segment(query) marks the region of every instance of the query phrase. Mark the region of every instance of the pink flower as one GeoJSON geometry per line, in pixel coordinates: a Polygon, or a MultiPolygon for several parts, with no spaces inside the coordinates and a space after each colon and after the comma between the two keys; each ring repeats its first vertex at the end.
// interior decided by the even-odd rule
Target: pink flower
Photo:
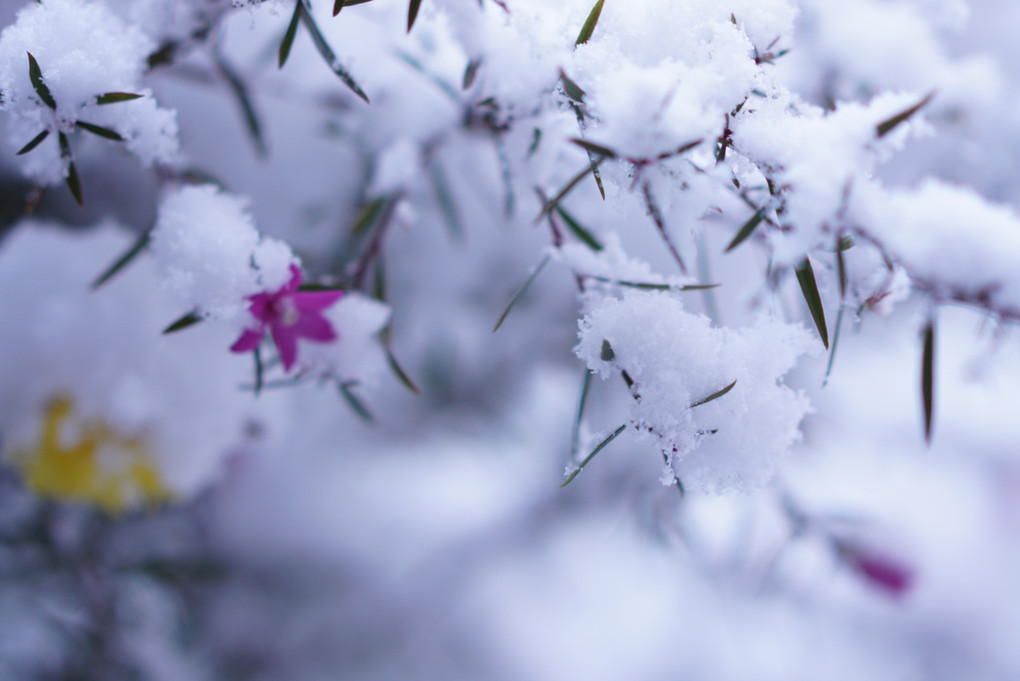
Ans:
{"type": "Polygon", "coordinates": [[[333,341],[338,337],[330,322],[321,313],[342,297],[343,292],[338,290],[318,291],[298,291],[303,276],[299,268],[293,263],[290,267],[291,279],[280,289],[274,293],[262,292],[249,297],[250,304],[249,309],[254,320],[254,325],[246,329],[230,349],[238,353],[253,351],[258,347],[267,330],[271,333],[285,371],[289,371],[297,359],[297,342],[299,338],[322,343],[333,341]]]}

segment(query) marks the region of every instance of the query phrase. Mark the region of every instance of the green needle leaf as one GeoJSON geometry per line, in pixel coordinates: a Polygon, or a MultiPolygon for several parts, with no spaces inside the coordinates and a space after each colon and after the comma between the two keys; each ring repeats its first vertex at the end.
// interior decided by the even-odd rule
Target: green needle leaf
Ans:
{"type": "Polygon", "coordinates": [[[56,110],[56,103],[51,93],[43,80],[40,67],[38,63],[32,54],[28,51],[29,69],[29,74],[32,85],[39,97],[46,106],[52,109],[56,110]]]}
{"type": "Polygon", "coordinates": [[[263,365],[261,357],[261,349],[257,345],[253,353],[255,377],[254,386],[254,394],[257,398],[264,386],[263,373],[263,365]]]}
{"type": "Polygon", "coordinates": [[[934,98],[935,92],[933,91],[927,95],[918,103],[880,123],[876,127],[876,134],[879,139],[884,136],[901,124],[909,119],[934,98]]]}
{"type": "Polygon", "coordinates": [[[597,168],[605,159],[605,157],[600,157],[591,166],[584,169],[568,182],[553,198],[546,202],[540,214],[536,217],[535,222],[538,222],[557,206],[562,199],[580,182],[591,172],[593,168],[597,168]]]}
{"type": "Polygon", "coordinates": [[[588,151],[589,153],[608,158],[616,158],[617,154],[615,151],[605,146],[579,138],[571,138],[570,141],[588,151]]]}
{"type": "Polygon", "coordinates": [[[134,100],[143,97],[143,95],[123,92],[109,92],[96,97],[96,103],[99,105],[104,105],[134,100]]]}
{"type": "Polygon", "coordinates": [[[204,321],[204,317],[198,314],[197,310],[193,310],[175,321],[163,330],[164,335],[177,332],[204,321]]]}
{"type": "Polygon", "coordinates": [[[369,98],[349,73],[343,67],[322,33],[314,19],[305,6],[305,0],[298,0],[297,12],[308,30],[316,48],[331,70],[360,98],[369,104],[369,98]]]}
{"type": "Polygon", "coordinates": [[[110,266],[91,283],[90,290],[96,290],[116,275],[119,271],[125,267],[139,254],[149,245],[151,229],[141,234],[131,247],[126,251],[110,266]]]}
{"type": "Polygon", "coordinates": [[[407,32],[410,33],[417,16],[421,4],[421,0],[410,0],[408,11],[408,17],[407,32]]]}
{"type": "Polygon", "coordinates": [[[829,348],[828,336],[822,303],[820,298],[814,273],[809,260],[806,256],[804,260],[796,269],[796,275],[805,300],[825,349],[829,348]]]}
{"type": "Polygon", "coordinates": [[[572,461],[576,459],[580,435],[580,428],[590,387],[592,374],[590,370],[585,369],[585,375],[579,400],[577,412],[573,426],[571,438],[570,460],[572,461]]]}
{"type": "Polygon", "coordinates": [[[367,423],[374,423],[374,417],[361,400],[351,391],[351,387],[358,384],[355,382],[337,382],[338,391],[358,417],[359,417],[367,423]]]}
{"type": "Polygon", "coordinates": [[[598,0],[592,9],[583,25],[574,45],[578,45],[586,43],[592,36],[599,19],[604,4],[604,0],[598,0]]]}
{"type": "Polygon", "coordinates": [[[728,253],[734,249],[750,236],[765,217],[765,208],[763,207],[757,210],[744,224],[737,233],[723,253],[728,253]]]}
{"type": "Polygon", "coordinates": [[[22,155],[31,151],[44,141],[51,132],[47,129],[41,132],[20,150],[18,151],[16,155],[22,155]]]}
{"type": "Polygon", "coordinates": [[[847,279],[846,267],[844,249],[838,248],[836,254],[837,270],[840,292],[840,298],[841,302],[845,300],[848,280],[847,279]]]}
{"type": "Polygon", "coordinates": [[[462,82],[462,89],[465,90],[469,89],[474,83],[477,77],[478,71],[483,60],[479,57],[470,61],[466,66],[462,82]]]}
{"type": "Polygon", "coordinates": [[[691,409],[705,404],[715,400],[725,395],[733,389],[738,381],[734,380],[733,382],[720,390],[690,405],[691,409]]]}
{"type": "Polygon", "coordinates": [[[581,471],[593,458],[597,454],[614,439],[623,432],[627,424],[623,424],[596,446],[594,450],[586,457],[560,486],[561,489],[565,487],[577,477],[581,471]]]}
{"type": "Polygon", "coordinates": [[[279,68],[282,68],[288,59],[292,46],[296,36],[296,32],[301,11],[301,0],[297,0],[295,4],[295,9],[280,45],[278,56],[279,56],[278,63],[279,68]]]}
{"type": "Polygon", "coordinates": [[[224,77],[237,100],[242,112],[249,135],[255,147],[256,153],[260,158],[265,157],[268,152],[264,136],[263,137],[260,121],[247,87],[243,80],[230,63],[217,51],[214,55],[215,62],[220,72],[224,77]]]}
{"type": "Polygon", "coordinates": [[[98,136],[115,141],[124,141],[124,138],[114,130],[83,121],[76,121],[75,127],[80,128],[98,136]]]}
{"type": "Polygon", "coordinates": [[[925,441],[930,445],[933,429],[933,404],[934,382],[934,319],[930,319],[924,329],[923,334],[922,377],[922,396],[924,412],[924,423],[925,441]]]}
{"type": "Polygon", "coordinates": [[[83,205],[83,197],[81,185],[72,155],[69,141],[65,133],[57,133],[62,158],[68,159],[68,174],[65,182],[79,206],[83,205]]]}
{"type": "Polygon", "coordinates": [[[592,250],[598,252],[603,250],[603,245],[586,229],[561,207],[558,204],[555,208],[557,213],[562,219],[572,233],[592,250]]]}
{"type": "Polygon", "coordinates": [[[503,311],[492,330],[493,334],[497,331],[504,321],[513,307],[524,295],[532,283],[552,257],[547,254],[533,270],[527,279],[518,290],[503,311]]]}
{"type": "Polygon", "coordinates": [[[559,71],[565,94],[572,100],[578,104],[582,104],[585,96],[585,91],[576,84],[573,80],[568,77],[564,71],[561,69],[559,71]]]}
{"type": "Polygon", "coordinates": [[[338,15],[344,6],[346,2],[343,0],[335,0],[332,14],[334,17],[338,15]]]}
{"type": "Polygon", "coordinates": [[[388,344],[383,345],[389,367],[401,384],[411,392],[416,395],[420,395],[421,391],[402,367],[396,358],[388,344]]]}

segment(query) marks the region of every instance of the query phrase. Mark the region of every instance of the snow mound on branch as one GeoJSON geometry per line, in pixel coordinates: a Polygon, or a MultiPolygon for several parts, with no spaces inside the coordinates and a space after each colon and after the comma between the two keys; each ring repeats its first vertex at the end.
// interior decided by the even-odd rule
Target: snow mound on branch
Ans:
{"type": "Polygon", "coordinates": [[[159,265],[165,274],[164,286],[186,307],[219,319],[247,319],[244,314],[248,306],[247,297],[261,291],[279,290],[288,280],[295,258],[286,243],[262,237],[257,230],[246,199],[228,194],[211,185],[185,187],[168,194],[160,204],[156,226],[152,234],[151,245],[159,265]]]}
{"type": "Polygon", "coordinates": [[[706,317],[686,312],[678,298],[666,292],[627,291],[620,299],[609,297],[595,302],[580,324],[580,342],[574,351],[603,380],[624,371],[631,380],[633,401],[628,422],[640,435],[654,438],[671,462],[670,480],[674,472],[686,486],[714,491],[755,488],[769,479],[776,464],[800,438],[799,423],[809,409],[808,398],[779,382],[802,355],[817,346],[817,341],[800,326],[769,319],[760,320],[755,326],[737,330],[713,328],[706,317]],[[736,381],[731,390],[718,398],[699,403],[736,381]],[[603,352],[606,341],[612,353],[603,352]]]}
{"type": "Polygon", "coordinates": [[[137,28],[126,24],[101,3],[64,0],[48,0],[44,3],[31,3],[18,13],[17,20],[0,34],[0,90],[3,94],[2,109],[8,114],[6,142],[14,150],[20,149],[44,130],[52,133],[39,147],[19,158],[23,172],[33,179],[50,184],[59,183],[67,173],[67,158],[62,158],[56,132],[71,133],[79,120],[119,132],[129,149],[145,164],[173,161],[178,149],[176,117],[173,111],[158,108],[150,92],[140,87],[148,56],[155,48],[155,43],[137,28]],[[53,108],[40,97],[30,79],[28,52],[38,63],[43,81],[53,100],[53,108]],[[144,95],[138,99],[100,105],[95,101],[98,96],[113,92],[123,92],[144,95]]]}

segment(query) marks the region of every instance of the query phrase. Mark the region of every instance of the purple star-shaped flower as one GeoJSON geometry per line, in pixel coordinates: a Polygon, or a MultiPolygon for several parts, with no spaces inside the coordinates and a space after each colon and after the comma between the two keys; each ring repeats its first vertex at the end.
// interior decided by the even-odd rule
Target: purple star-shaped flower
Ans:
{"type": "Polygon", "coordinates": [[[342,297],[343,291],[336,290],[322,291],[298,291],[303,276],[299,268],[292,264],[290,268],[291,278],[282,288],[273,293],[263,292],[249,296],[249,310],[254,320],[254,325],[246,329],[230,348],[232,352],[242,353],[256,350],[267,330],[271,333],[285,371],[289,371],[297,359],[297,342],[299,338],[322,343],[333,341],[338,337],[330,322],[321,313],[342,297]]]}

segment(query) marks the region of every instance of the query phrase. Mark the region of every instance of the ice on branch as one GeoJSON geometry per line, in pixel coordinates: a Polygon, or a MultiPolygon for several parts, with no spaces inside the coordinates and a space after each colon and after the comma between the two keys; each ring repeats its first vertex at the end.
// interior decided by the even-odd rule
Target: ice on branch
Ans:
{"type": "Polygon", "coordinates": [[[799,423],[810,407],[806,397],[784,385],[781,380],[803,354],[816,347],[818,342],[801,327],[766,318],[744,329],[713,328],[706,317],[686,312],[676,293],[629,290],[619,298],[608,297],[592,300],[588,314],[581,321],[577,354],[600,378],[619,378],[624,371],[633,399],[628,422],[636,432],[653,439],[671,461],[672,470],[686,486],[710,490],[747,489],[760,485],[771,476],[774,466],[800,438],[799,423]]]}
{"type": "Polygon", "coordinates": [[[157,222],[152,235],[151,246],[165,277],[164,285],[186,310],[192,309],[216,319],[247,323],[248,297],[262,292],[280,290],[290,279],[295,258],[286,243],[262,237],[257,230],[246,199],[229,194],[211,185],[183,187],[166,195],[159,206],[157,222]]]}
{"type": "Polygon", "coordinates": [[[18,13],[17,21],[0,33],[0,88],[6,120],[5,141],[12,154],[21,150],[19,161],[22,171],[30,178],[49,185],[61,182],[67,174],[79,141],[72,135],[92,135],[122,143],[145,164],[173,161],[178,149],[175,112],[158,107],[149,90],[141,87],[140,80],[155,44],[138,29],[125,23],[101,3],[65,0],[48,0],[44,3],[30,3],[18,13]],[[41,136],[35,147],[28,147],[41,136]]]}
{"type": "Polygon", "coordinates": [[[235,387],[249,376],[250,364],[223,352],[230,339],[228,330],[210,325],[168,338],[159,331],[176,312],[176,304],[160,291],[159,278],[150,258],[140,258],[121,275],[96,292],[88,290],[98,263],[108,262],[130,245],[131,235],[110,225],[79,233],[51,224],[24,222],[0,246],[0,289],[19,293],[0,297],[0,325],[4,330],[4,352],[0,360],[0,422],[4,456],[22,472],[28,485],[40,494],[95,504],[112,511],[188,497],[220,474],[225,457],[245,445],[247,425],[265,414],[235,387]]]}

